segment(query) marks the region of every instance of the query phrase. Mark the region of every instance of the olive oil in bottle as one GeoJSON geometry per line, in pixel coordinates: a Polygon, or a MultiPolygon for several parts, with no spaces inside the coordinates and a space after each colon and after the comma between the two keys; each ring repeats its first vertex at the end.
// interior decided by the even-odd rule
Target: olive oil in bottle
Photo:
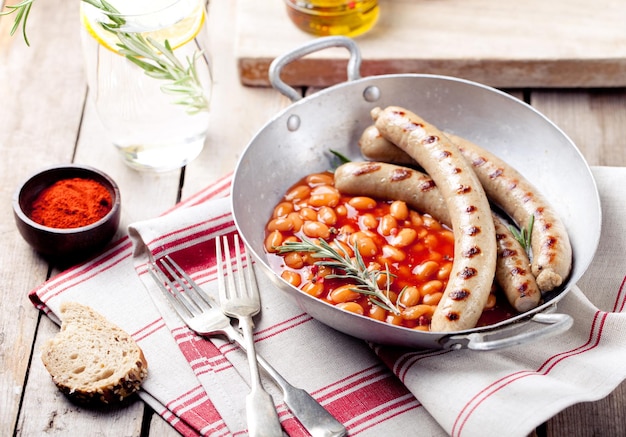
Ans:
{"type": "Polygon", "coordinates": [[[378,0],[285,0],[289,17],[298,28],[304,31],[317,36],[341,35],[353,37],[365,33],[375,25],[379,15],[378,0]]]}

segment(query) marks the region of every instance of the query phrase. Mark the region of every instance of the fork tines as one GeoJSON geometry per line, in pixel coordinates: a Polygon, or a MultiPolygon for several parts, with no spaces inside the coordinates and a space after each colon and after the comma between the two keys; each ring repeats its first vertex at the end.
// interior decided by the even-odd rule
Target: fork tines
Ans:
{"type": "Polygon", "coordinates": [[[148,270],[155,280],[161,290],[178,313],[182,316],[185,314],[191,316],[199,315],[202,311],[210,309],[213,305],[210,299],[190,276],[168,255],[159,259],[151,262],[148,270]]]}
{"type": "Polygon", "coordinates": [[[251,259],[245,245],[242,251],[239,236],[236,232],[233,238],[233,244],[235,252],[235,260],[237,275],[233,273],[233,262],[230,253],[230,247],[227,235],[223,236],[221,242],[219,237],[216,238],[216,252],[218,275],[218,286],[221,293],[223,289],[229,296],[245,296],[249,294],[248,290],[252,291],[257,289],[256,279],[254,273],[251,259]],[[242,259],[242,252],[247,260],[247,268],[244,270],[242,259]],[[235,284],[234,277],[236,276],[239,281],[235,284]]]}

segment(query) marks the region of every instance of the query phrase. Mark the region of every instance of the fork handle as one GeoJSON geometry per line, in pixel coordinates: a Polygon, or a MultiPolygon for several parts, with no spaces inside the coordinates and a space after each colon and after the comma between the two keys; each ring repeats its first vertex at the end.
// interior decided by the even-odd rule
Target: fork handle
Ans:
{"type": "MultiPolygon", "coordinates": [[[[284,402],[292,413],[300,422],[312,437],[342,437],[347,435],[347,431],[343,424],[342,424],[314,399],[309,393],[302,389],[293,386],[258,353],[256,356],[259,364],[268,375],[273,379],[283,392],[284,402]]],[[[242,334],[231,326],[226,333],[229,339],[235,342],[245,351],[246,348],[242,334]]]]}

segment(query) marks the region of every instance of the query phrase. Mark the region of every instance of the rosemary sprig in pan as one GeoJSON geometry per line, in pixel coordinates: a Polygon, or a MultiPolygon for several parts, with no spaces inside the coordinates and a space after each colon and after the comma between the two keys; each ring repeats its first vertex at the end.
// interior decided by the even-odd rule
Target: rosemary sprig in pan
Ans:
{"type": "Polygon", "coordinates": [[[356,283],[354,291],[367,295],[372,303],[399,315],[401,310],[389,299],[390,273],[387,267],[384,272],[377,270],[370,270],[366,267],[362,257],[356,245],[351,246],[354,252],[354,259],[349,254],[341,245],[337,245],[339,251],[332,247],[324,240],[320,238],[317,243],[304,237],[301,242],[287,242],[283,245],[277,247],[278,253],[299,252],[310,252],[314,258],[321,259],[314,264],[321,266],[330,267],[335,272],[325,277],[330,278],[348,279],[356,283]],[[387,286],[385,290],[380,289],[377,281],[381,275],[386,275],[387,281],[387,286]]]}
{"type": "MultiPolygon", "coordinates": [[[[173,103],[187,106],[187,113],[193,114],[203,111],[208,111],[209,105],[196,71],[196,61],[203,53],[195,51],[192,57],[186,57],[186,65],[174,55],[173,50],[167,40],[162,44],[149,37],[145,37],[139,34],[120,31],[126,21],[119,16],[119,12],[109,3],[105,0],[81,0],[99,9],[109,17],[111,24],[100,23],[105,30],[115,33],[120,40],[118,44],[119,52],[129,60],[143,69],[145,74],[156,79],[168,82],[160,87],[164,93],[180,97],[173,103]]],[[[12,36],[21,25],[24,39],[28,46],[29,42],[26,33],[26,26],[29,14],[34,0],[23,0],[22,2],[12,6],[7,6],[7,11],[0,13],[2,15],[16,14],[11,32],[12,36]]]]}
{"type": "Polygon", "coordinates": [[[531,244],[531,237],[532,231],[534,224],[534,215],[531,215],[527,227],[520,230],[512,226],[508,227],[516,239],[528,254],[530,252],[531,244]]]}

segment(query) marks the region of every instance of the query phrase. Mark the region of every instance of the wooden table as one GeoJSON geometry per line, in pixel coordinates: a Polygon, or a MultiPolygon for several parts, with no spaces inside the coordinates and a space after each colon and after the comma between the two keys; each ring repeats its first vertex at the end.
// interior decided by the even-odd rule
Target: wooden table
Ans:
{"type": "MultiPolygon", "coordinates": [[[[289,102],[272,89],[244,87],[239,82],[233,50],[236,2],[231,0],[211,0],[210,22],[215,70],[215,87],[207,146],[201,155],[183,171],[160,174],[140,173],[126,167],[108,142],[88,100],[80,50],[78,1],[37,1],[29,20],[30,49],[19,36],[8,37],[12,19],[0,18],[0,182],[1,209],[0,232],[2,236],[0,255],[2,285],[0,291],[0,435],[58,435],[165,436],[177,433],[139,400],[124,408],[107,411],[83,409],[68,402],[53,385],[39,358],[41,344],[57,332],[58,327],[35,309],[27,298],[27,292],[59,271],[41,259],[21,238],[14,224],[10,203],[15,187],[32,172],[49,165],[73,162],[95,166],[110,174],[119,184],[123,200],[121,233],[129,223],[155,216],[233,169],[239,153],[260,127],[289,102]]],[[[544,113],[563,129],[579,147],[591,165],[625,166],[626,159],[626,89],[537,89],[509,90],[544,113]]],[[[626,386],[625,382],[605,399],[568,408],[535,431],[538,436],[587,435],[619,435],[626,427],[626,386]]]]}

